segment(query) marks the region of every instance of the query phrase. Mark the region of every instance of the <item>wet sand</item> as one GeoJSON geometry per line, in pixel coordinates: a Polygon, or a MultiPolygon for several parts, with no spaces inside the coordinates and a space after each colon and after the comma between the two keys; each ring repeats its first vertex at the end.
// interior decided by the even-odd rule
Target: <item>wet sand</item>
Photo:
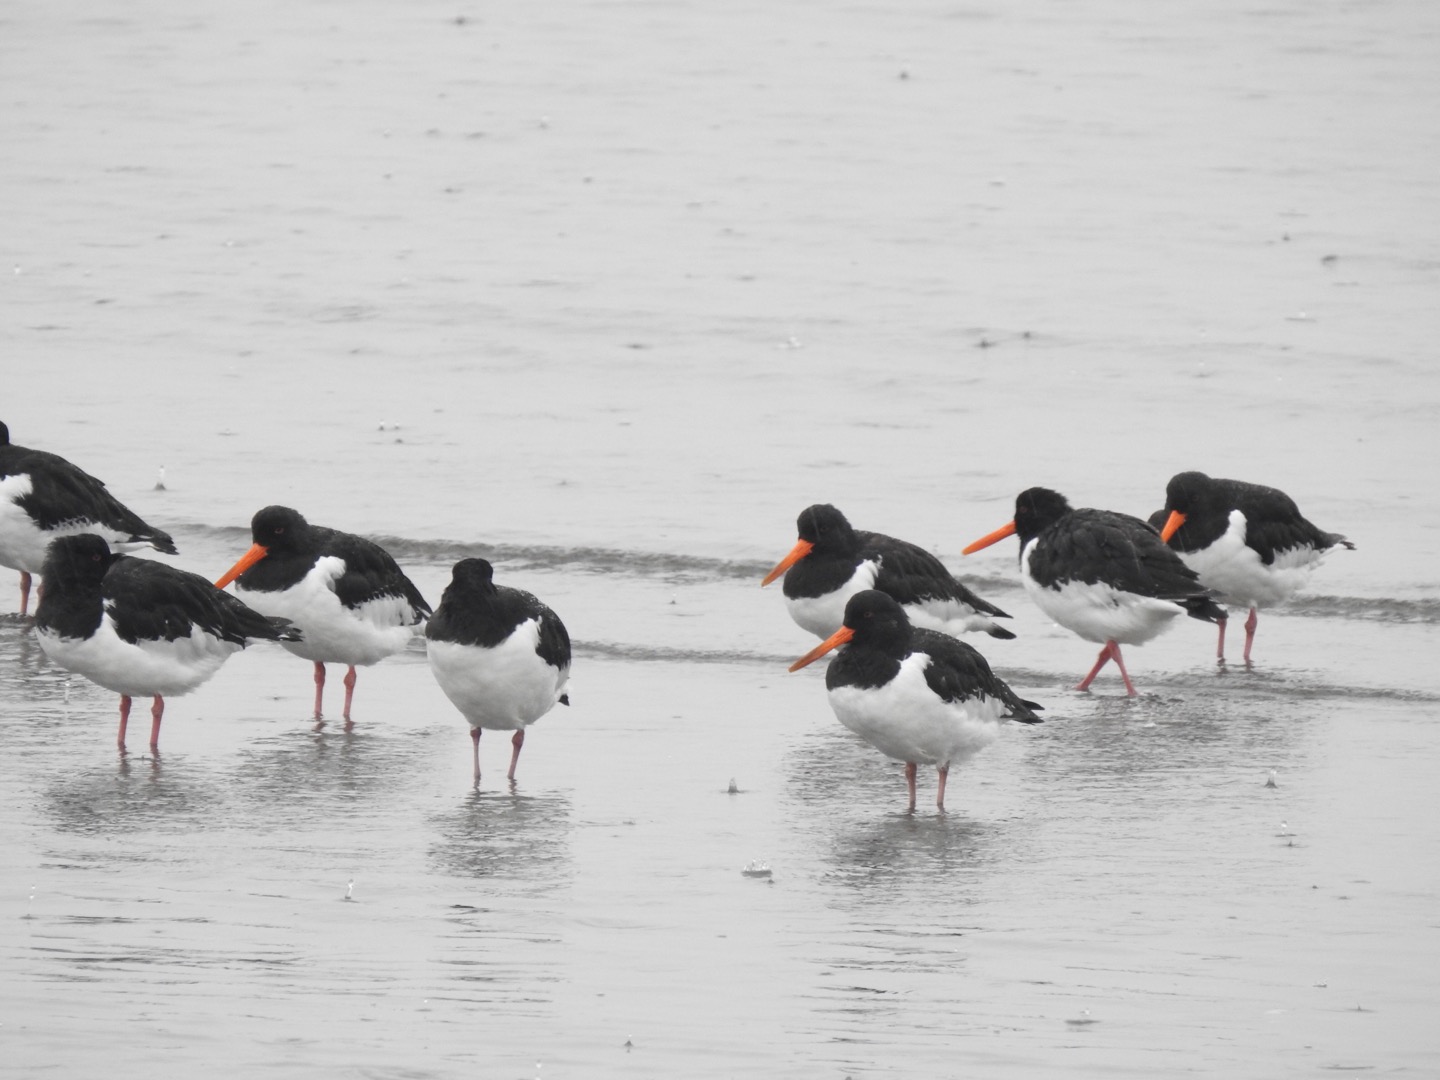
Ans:
{"type": "MultiPolygon", "coordinates": [[[[5,419],[16,442],[71,456],[181,544],[177,564],[212,576],[239,556],[255,508],[290,502],[315,521],[384,538],[434,602],[456,557],[478,553],[561,612],[578,646],[571,700],[532,729],[513,791],[502,780],[509,745],[487,735],[483,789],[471,792],[467,731],[415,651],[361,672],[354,731],[312,730],[308,665],[272,647],[254,647],[168,711],[160,756],[114,753],[115,698],[50,666],[22,621],[0,615],[0,727],[11,755],[0,790],[0,1069],[18,1075],[509,1076],[1255,1076],[1434,1072],[1440,829],[1434,811],[1440,607],[1433,570],[1436,287],[1436,13],[1422,3],[1360,8],[1210,6],[1157,18],[1104,2],[1056,8],[574,5],[477,13],[428,5],[278,5],[207,11],[158,1],[86,14],[22,4],[3,18],[0,195],[12,210],[3,312],[5,419]],[[1261,620],[1255,672],[1214,669],[1212,628],[1193,622],[1126,656],[1143,697],[1128,702],[1107,674],[1090,695],[1069,692],[1095,648],[1044,622],[1018,587],[1011,544],[962,561],[961,546],[1007,519],[1015,492],[1045,482],[1082,504],[1149,514],[1173,472],[1192,467],[1285,487],[1316,521],[1360,545],[1330,558],[1304,597],[1261,620]],[[978,645],[1049,722],[1012,731],[951,778],[949,811],[905,814],[901,771],[833,721],[819,670],[784,672],[812,643],[758,579],[791,545],[796,513],[832,500],[857,524],[923,542],[1013,616],[1016,641],[978,645]]],[[[0,574],[0,613],[16,610],[9,573],[0,574]]]]}

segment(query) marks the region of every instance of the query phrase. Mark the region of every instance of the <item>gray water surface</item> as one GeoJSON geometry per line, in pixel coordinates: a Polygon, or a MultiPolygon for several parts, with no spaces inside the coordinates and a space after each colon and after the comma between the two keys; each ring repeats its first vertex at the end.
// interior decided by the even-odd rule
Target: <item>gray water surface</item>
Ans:
{"type": "Polygon", "coordinates": [[[6,207],[1,413],[16,442],[65,454],[178,540],[177,564],[214,577],[244,551],[254,509],[288,502],[317,522],[383,539],[434,603],[456,558],[480,554],[561,612],[577,645],[571,701],[532,728],[513,789],[502,780],[509,743],[486,735],[482,789],[471,791],[468,732],[415,650],[360,672],[353,732],[310,724],[310,667],[273,647],[255,646],[167,712],[160,754],[114,752],[115,697],[51,666],[18,616],[0,616],[0,725],[9,758],[0,791],[0,1071],[18,1076],[645,1077],[1433,1076],[1438,1064],[1440,856],[1433,765],[1440,753],[1440,592],[1436,592],[1437,190],[1440,13],[1430,4],[1119,5],[554,4],[472,9],[426,3],[190,5],[144,0],[121,8],[19,3],[0,16],[0,199],[6,207]],[[827,707],[821,670],[784,671],[812,643],[758,580],[791,546],[800,509],[833,501],[858,525],[923,543],[1011,615],[1016,641],[976,643],[1048,722],[1004,737],[951,778],[948,809],[905,815],[902,770],[844,732],[827,707]],[[1110,672],[1076,695],[1096,649],[1044,620],[1018,587],[1012,542],[961,560],[962,546],[1007,520],[1017,491],[1046,483],[1082,504],[1148,515],[1174,472],[1192,468],[1284,487],[1321,526],[1351,536],[1292,605],[1262,616],[1254,671],[1215,669],[1212,627],[1190,621],[1126,658],[1143,696],[1129,701],[1110,672]]]}

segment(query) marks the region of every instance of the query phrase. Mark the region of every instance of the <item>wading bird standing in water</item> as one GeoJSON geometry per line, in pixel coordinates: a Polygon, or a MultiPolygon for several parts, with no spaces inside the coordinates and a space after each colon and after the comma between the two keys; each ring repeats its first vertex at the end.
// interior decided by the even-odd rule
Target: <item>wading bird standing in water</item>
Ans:
{"type": "Polygon", "coordinates": [[[789,667],[793,673],[836,648],[844,647],[826,669],[825,679],[831,706],[839,722],[890,758],[904,762],[909,811],[915,811],[917,774],[919,764],[934,765],[937,771],[936,807],[943,811],[949,771],[995,740],[1006,718],[1028,724],[1039,723],[1039,705],[1019,698],[990,668],[983,656],[968,644],[946,634],[912,626],[901,605],[879,590],[864,590],[846,603],[842,628],[789,667]]]}
{"type": "Polygon", "coordinates": [[[302,640],[283,643],[289,651],[314,663],[315,699],[313,719],[323,724],[323,696],[326,662],[347,664],[342,716],[349,730],[357,665],[371,665],[406,648],[432,609],[388,553],[378,545],[359,536],[308,523],[299,512],[284,506],[269,506],[257,512],[252,519],[252,547],[215,583],[221,589],[234,580],[237,596],[261,613],[288,619],[302,632],[302,640]]]}
{"type": "Polygon", "coordinates": [[[1035,486],[1017,496],[1013,520],[962,550],[967,555],[1015,534],[1020,540],[1019,562],[1023,584],[1039,608],[1053,620],[1088,641],[1104,643],[1094,666],[1074,689],[1086,690],[1108,660],[1116,663],[1129,696],[1137,693],[1123,662],[1121,644],[1139,645],[1165,631],[1179,614],[1214,622],[1227,617],[1191,571],[1146,522],[1128,515],[1093,509],[1072,509],[1062,494],[1035,486]]]}
{"type": "Polygon", "coordinates": [[[36,634],[42,648],[55,663],[121,695],[117,743],[123,752],[132,697],[153,697],[150,748],[157,751],[165,697],[186,694],[211,678],[228,658],[256,639],[295,643],[300,633],[284,619],[265,617],[199,576],[149,560],[112,552],[103,537],[87,534],[53,540],[43,567],[45,589],[36,610],[36,634]]]}
{"type": "MultiPolygon", "coordinates": [[[[1249,668],[1259,609],[1285,601],[1305,585],[1315,567],[1337,546],[1353,550],[1355,545],[1342,535],[1321,530],[1302,515],[1293,499],[1278,489],[1236,480],[1215,479],[1193,471],[1176,474],[1167,485],[1165,508],[1151,518],[1163,538],[1198,575],[1200,582],[1229,604],[1249,608],[1243,659],[1249,668]]],[[[1216,661],[1224,664],[1224,642],[1227,619],[1220,619],[1216,661]]]]}
{"type": "Polygon", "coordinates": [[[513,731],[511,758],[507,778],[513,782],[527,728],[558,704],[570,705],[566,691],[571,665],[571,643],[565,625],[551,609],[527,591],[495,585],[491,563],[473,557],[454,564],[451,582],[425,628],[429,665],[442,690],[470,724],[474,753],[474,783],[478,787],[481,775],[479,751],[482,729],[513,731]]]}

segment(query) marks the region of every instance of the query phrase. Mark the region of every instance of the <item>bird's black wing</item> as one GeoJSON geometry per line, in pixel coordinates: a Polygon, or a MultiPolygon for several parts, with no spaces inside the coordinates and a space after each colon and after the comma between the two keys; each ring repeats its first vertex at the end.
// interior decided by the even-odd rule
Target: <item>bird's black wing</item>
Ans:
{"type": "Polygon", "coordinates": [[[1121,513],[1080,508],[1043,531],[1030,558],[1030,572],[1040,584],[1056,588],[1068,581],[1107,585],[1139,595],[1171,600],[1207,594],[1196,576],[1145,521],[1121,513]]]}
{"type": "Polygon", "coordinates": [[[865,557],[878,557],[880,564],[874,587],[892,597],[903,606],[917,604],[936,599],[953,600],[967,604],[978,612],[995,617],[1010,618],[1007,613],[977,595],[955,577],[939,558],[932,553],[911,543],[881,534],[859,531],[858,535],[862,543],[862,552],[865,557]]]}
{"type": "Polygon", "coordinates": [[[922,628],[915,628],[911,650],[927,654],[931,658],[924,674],[928,686],[945,702],[959,702],[981,696],[996,698],[1007,706],[1009,716],[1023,723],[1038,723],[1043,721],[1035,713],[1041,706],[1021,699],[1005,682],[995,675],[983,655],[966,643],[948,635],[922,628]]]}
{"type": "Polygon", "coordinates": [[[42,451],[12,446],[6,457],[6,473],[13,474],[25,473],[31,477],[31,492],[17,500],[17,505],[36,521],[40,528],[50,530],[73,523],[93,523],[103,525],[134,540],[152,542],[160,550],[172,554],[177,552],[169,535],[149,525],[112,495],[104,483],[64,458],[42,451]]]}
{"type": "Polygon", "coordinates": [[[1279,553],[1292,549],[1309,547],[1321,552],[1339,544],[1351,549],[1355,546],[1343,536],[1321,530],[1302,515],[1293,499],[1283,491],[1265,486],[1231,481],[1226,491],[1227,501],[1246,516],[1246,543],[1258,553],[1265,564],[1270,565],[1279,553]]]}
{"type": "Polygon", "coordinates": [[[188,637],[195,628],[224,640],[244,646],[249,640],[298,640],[298,633],[283,619],[267,618],[198,575],[146,559],[121,557],[107,570],[100,589],[118,636],[131,643],[146,640],[173,640],[188,637]]]}
{"type": "Polygon", "coordinates": [[[431,607],[387,551],[374,542],[355,535],[316,526],[315,531],[324,534],[321,555],[332,555],[344,559],[346,570],[334,583],[335,592],[342,603],[349,607],[356,607],[370,600],[385,597],[401,597],[409,603],[415,614],[415,621],[431,613],[431,607]]]}

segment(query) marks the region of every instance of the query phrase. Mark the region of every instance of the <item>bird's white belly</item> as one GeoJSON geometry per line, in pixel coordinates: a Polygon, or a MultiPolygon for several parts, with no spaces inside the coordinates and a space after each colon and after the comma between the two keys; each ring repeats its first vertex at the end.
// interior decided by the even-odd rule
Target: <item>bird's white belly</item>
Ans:
{"type": "Polygon", "coordinates": [[[1180,553],[1182,560],[1197,573],[1205,586],[1219,594],[1222,601],[1237,606],[1264,608],[1287,599],[1304,586],[1313,570],[1324,559],[1324,553],[1308,546],[1293,548],[1277,553],[1273,563],[1267,566],[1255,550],[1246,545],[1246,519],[1239,510],[1231,512],[1227,532],[1203,551],[1180,553]]]}
{"type": "Polygon", "coordinates": [[[428,639],[427,652],[430,667],[441,689],[472,726],[495,730],[523,729],[554,708],[568,681],[569,669],[557,669],[543,661],[535,651],[538,640],[538,623],[531,619],[493,649],[428,639]]]}
{"type": "Polygon", "coordinates": [[[61,524],[49,531],[41,530],[30,516],[15,501],[29,494],[33,486],[29,474],[17,474],[0,479],[0,565],[35,574],[41,573],[48,544],[57,537],[93,533],[101,536],[111,543],[112,549],[119,550],[143,545],[123,545],[118,542],[129,535],[92,521],[79,519],[61,524]]]}
{"type": "Polygon", "coordinates": [[[298,584],[280,592],[248,590],[236,585],[236,596],[263,615],[287,618],[302,631],[302,641],[282,643],[285,649],[310,661],[368,665],[404,650],[416,635],[409,603],[402,597],[381,597],[351,609],[342,604],[328,584],[327,563],[339,563],[339,559],[319,559],[316,567],[298,584]]]}
{"type": "Polygon", "coordinates": [[[788,610],[793,620],[804,629],[822,639],[827,638],[836,632],[842,626],[845,606],[850,598],[857,593],[872,588],[878,572],[878,562],[867,561],[860,564],[850,579],[837,590],[820,597],[808,598],[786,598],[788,610]]]}
{"type": "Polygon", "coordinates": [[[829,692],[831,707],[842,724],[888,757],[905,762],[944,765],[962,762],[997,738],[1004,705],[993,699],[976,697],[959,703],[948,703],[936,696],[926,683],[923,672],[930,658],[919,652],[905,659],[897,676],[883,686],[872,688],[837,687],[829,692]]]}
{"type": "Polygon", "coordinates": [[[919,604],[905,604],[903,608],[912,625],[934,630],[958,637],[968,632],[986,630],[998,624],[989,616],[979,613],[968,605],[953,599],[931,599],[919,604]]]}
{"type": "Polygon", "coordinates": [[[189,636],[171,641],[126,642],[115,633],[108,613],[94,635],[87,638],[62,637],[51,631],[36,631],[42,650],[58,665],[84,676],[102,687],[127,696],[176,696],[190,692],[213,676],[228,658],[241,649],[240,645],[222,640],[193,627],[189,636]]]}
{"type": "Polygon", "coordinates": [[[1024,581],[1027,590],[1039,608],[1052,620],[1086,640],[1098,643],[1113,640],[1121,644],[1138,645],[1150,640],[1167,628],[1175,617],[1184,613],[1185,609],[1176,603],[1130,593],[1107,585],[1070,582],[1056,589],[1040,586],[1026,574],[1024,581]]]}

